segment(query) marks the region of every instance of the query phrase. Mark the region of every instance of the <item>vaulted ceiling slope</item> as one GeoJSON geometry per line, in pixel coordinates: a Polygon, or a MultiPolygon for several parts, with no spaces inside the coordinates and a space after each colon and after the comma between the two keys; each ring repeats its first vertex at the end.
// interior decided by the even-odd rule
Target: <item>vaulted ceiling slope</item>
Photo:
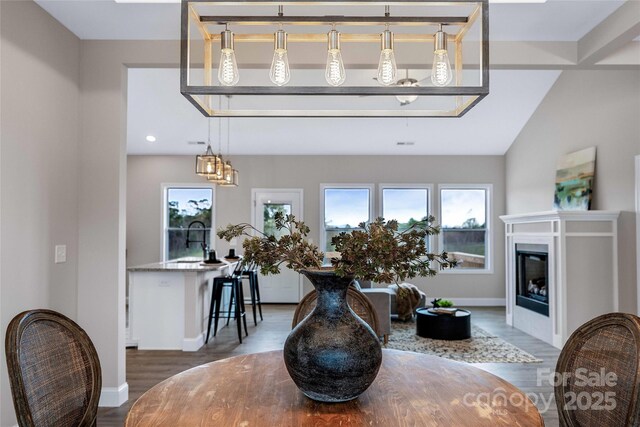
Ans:
{"type": "MultiPolygon", "coordinates": [[[[224,152],[230,138],[231,154],[357,154],[501,155],[508,149],[553,85],[563,69],[617,68],[640,67],[640,0],[548,0],[543,3],[495,3],[490,5],[491,75],[491,94],[468,114],[460,119],[247,119],[213,120],[212,142],[215,150],[221,141],[224,152]]],[[[195,154],[203,151],[203,146],[188,143],[207,140],[207,121],[179,94],[178,69],[129,69],[127,146],[129,154],[195,154]],[[149,134],[158,140],[153,144],[146,141],[149,134]]],[[[179,40],[180,5],[167,0],[163,3],[150,0],[35,0],[42,7],[79,37],[86,40],[179,40]]],[[[271,53],[251,43],[238,53],[239,61],[245,64],[260,64],[269,62],[271,53]]],[[[305,70],[324,67],[321,56],[307,52],[294,60],[305,70]]],[[[427,71],[410,58],[398,64],[419,79],[427,71]]],[[[371,80],[363,63],[357,63],[350,72],[350,78],[371,80]]],[[[265,73],[264,69],[251,68],[244,73],[265,73]]],[[[276,13],[268,8],[254,13],[276,13]]],[[[226,13],[232,14],[234,6],[228,6],[226,13]]],[[[252,102],[261,103],[262,99],[255,97],[252,102]]],[[[327,6],[327,14],[336,14],[327,6]]]]}

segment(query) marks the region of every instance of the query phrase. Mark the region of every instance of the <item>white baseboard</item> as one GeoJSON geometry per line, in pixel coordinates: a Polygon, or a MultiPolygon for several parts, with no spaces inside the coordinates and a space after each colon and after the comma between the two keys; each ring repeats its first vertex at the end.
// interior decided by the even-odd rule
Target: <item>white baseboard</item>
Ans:
{"type": "Polygon", "coordinates": [[[450,300],[454,302],[455,306],[459,307],[463,307],[467,306],[471,307],[476,306],[506,306],[506,298],[469,298],[447,297],[443,297],[442,299],[450,300]]]}
{"type": "Polygon", "coordinates": [[[118,387],[103,387],[101,393],[99,404],[100,407],[119,407],[128,400],[129,390],[128,383],[125,383],[118,387]]]}
{"type": "Polygon", "coordinates": [[[196,338],[187,338],[183,339],[182,351],[189,352],[194,352],[199,350],[204,344],[204,333],[202,333],[196,338]]]}

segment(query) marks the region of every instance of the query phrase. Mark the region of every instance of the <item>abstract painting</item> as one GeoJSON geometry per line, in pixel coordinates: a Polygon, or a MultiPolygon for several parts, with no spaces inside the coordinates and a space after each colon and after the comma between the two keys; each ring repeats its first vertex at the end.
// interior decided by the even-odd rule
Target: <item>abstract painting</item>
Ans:
{"type": "Polygon", "coordinates": [[[595,170],[596,148],[592,147],[568,154],[564,156],[559,160],[556,174],[554,204],[554,210],[589,210],[591,205],[593,184],[595,170]]]}

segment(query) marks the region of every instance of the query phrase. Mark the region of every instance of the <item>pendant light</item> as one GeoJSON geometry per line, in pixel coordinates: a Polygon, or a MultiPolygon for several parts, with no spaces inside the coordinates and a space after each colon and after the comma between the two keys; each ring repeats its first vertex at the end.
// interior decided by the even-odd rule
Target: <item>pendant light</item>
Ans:
{"type": "Polygon", "coordinates": [[[274,33],[274,53],[269,75],[271,81],[278,86],[282,86],[289,82],[290,78],[290,70],[287,51],[287,33],[281,29],[280,29],[274,33]]]}
{"type": "Polygon", "coordinates": [[[340,86],[345,82],[346,76],[340,48],[340,34],[334,27],[328,34],[328,43],[327,60],[325,74],[326,81],[332,86],[340,86]]]}
{"type": "Polygon", "coordinates": [[[238,71],[234,48],[234,33],[226,28],[221,34],[221,53],[218,74],[218,79],[221,84],[225,86],[233,86],[237,84],[239,80],[239,73],[238,71]]]}
{"type": "Polygon", "coordinates": [[[377,80],[381,85],[386,86],[392,85],[396,83],[398,79],[397,74],[397,67],[394,52],[394,48],[393,44],[394,38],[393,34],[387,27],[381,35],[381,51],[379,61],[377,76],[377,80]]]}
{"type": "Polygon", "coordinates": [[[449,85],[452,81],[453,75],[447,49],[447,34],[442,29],[443,25],[440,24],[439,29],[434,36],[434,57],[432,69],[431,80],[434,86],[443,87],[449,85]]]}
{"type": "Polygon", "coordinates": [[[217,171],[221,170],[224,166],[221,158],[220,158],[213,153],[211,146],[210,136],[211,132],[211,119],[208,120],[208,131],[207,148],[205,154],[196,156],[196,175],[204,176],[208,178],[215,175],[217,171]]]}

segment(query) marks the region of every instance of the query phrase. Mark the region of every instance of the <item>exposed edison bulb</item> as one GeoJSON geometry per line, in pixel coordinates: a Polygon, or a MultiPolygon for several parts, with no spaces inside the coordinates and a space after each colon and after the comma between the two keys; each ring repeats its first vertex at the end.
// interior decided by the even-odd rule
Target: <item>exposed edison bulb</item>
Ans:
{"type": "Polygon", "coordinates": [[[239,74],[234,49],[234,39],[233,32],[226,30],[221,33],[221,53],[218,74],[218,79],[221,84],[225,86],[232,86],[237,84],[239,80],[239,74]]]}
{"type": "Polygon", "coordinates": [[[393,47],[393,33],[386,29],[381,35],[381,50],[377,74],[377,79],[378,83],[384,86],[388,86],[397,83],[397,67],[393,47]]]}
{"type": "Polygon", "coordinates": [[[434,42],[434,55],[431,78],[432,83],[436,86],[442,87],[450,84],[453,78],[453,74],[447,50],[447,35],[442,30],[442,25],[439,31],[435,33],[434,42]]]}
{"type": "Polygon", "coordinates": [[[206,168],[206,170],[207,174],[211,174],[214,172],[215,168],[214,164],[210,161],[207,161],[206,168]]]}
{"type": "Polygon", "coordinates": [[[287,51],[287,33],[282,30],[278,30],[274,36],[274,53],[269,75],[271,81],[276,85],[281,86],[287,84],[290,79],[290,70],[287,51]]]}
{"type": "Polygon", "coordinates": [[[325,76],[327,83],[333,86],[338,86],[344,83],[346,75],[340,49],[339,31],[331,30],[328,34],[328,50],[326,67],[325,76]]]}

